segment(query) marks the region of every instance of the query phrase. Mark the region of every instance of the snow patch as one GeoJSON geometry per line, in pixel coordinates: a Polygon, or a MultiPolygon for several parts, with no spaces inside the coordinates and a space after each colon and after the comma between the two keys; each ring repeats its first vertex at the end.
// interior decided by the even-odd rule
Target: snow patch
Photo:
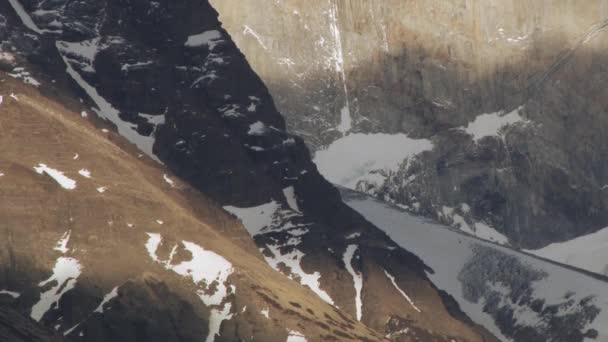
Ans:
{"type": "Polygon", "coordinates": [[[535,250],[525,250],[526,252],[548,259],[583,269],[603,275],[608,276],[608,227],[607,227],[596,232],[563,242],[551,244],[543,248],[535,250]]]}
{"type": "Polygon", "coordinates": [[[264,309],[259,312],[267,319],[270,319],[269,313],[269,309],[267,308],[264,309]]]}
{"type": "Polygon", "coordinates": [[[208,306],[213,306],[209,320],[209,333],[206,339],[209,342],[213,341],[220,331],[221,321],[232,319],[231,309],[232,303],[224,303],[226,298],[230,294],[234,294],[236,290],[233,285],[227,286],[228,278],[233,272],[232,264],[227,260],[221,256],[211,251],[206,250],[197,244],[187,241],[181,241],[182,246],[191,254],[192,258],[190,261],[184,261],[177,265],[173,265],[172,260],[177,251],[177,245],[173,248],[168,260],[160,260],[156,254],[157,249],[162,243],[162,235],[154,233],[147,233],[149,238],[145,245],[146,250],[152,260],[164,266],[165,269],[170,270],[180,275],[188,278],[199,287],[197,294],[203,303],[208,306]]]}
{"type": "Polygon", "coordinates": [[[298,206],[294,188],[295,187],[291,186],[283,189],[283,193],[286,199],[288,206],[294,211],[300,213],[299,207],[298,206]]]}
{"type": "Polygon", "coordinates": [[[33,85],[33,86],[37,87],[41,85],[41,83],[31,76],[31,74],[22,67],[18,67],[13,69],[11,73],[8,73],[8,75],[14,78],[22,80],[24,83],[33,85]]]}
{"type": "Polygon", "coordinates": [[[265,134],[267,130],[267,128],[265,124],[260,121],[258,121],[250,125],[248,133],[249,135],[260,136],[265,134]]]}
{"type": "Polygon", "coordinates": [[[165,174],[163,174],[163,178],[166,183],[167,183],[172,187],[176,186],[175,185],[174,181],[165,174]]]}
{"type": "Polygon", "coordinates": [[[193,47],[208,46],[209,50],[213,50],[219,43],[223,41],[221,33],[217,30],[210,30],[194,35],[190,35],[185,43],[185,47],[193,47]]]}
{"type": "Polygon", "coordinates": [[[307,342],[307,340],[303,334],[297,331],[293,330],[289,330],[289,334],[287,338],[286,342],[307,342]]]}
{"type": "Polygon", "coordinates": [[[76,181],[67,177],[60,171],[49,167],[45,164],[40,163],[38,166],[35,166],[34,169],[38,174],[43,174],[45,173],[55,180],[61,187],[68,190],[72,190],[76,188],[76,181]]]}
{"type": "Polygon", "coordinates": [[[519,113],[523,108],[521,105],[520,107],[506,114],[502,111],[488,114],[483,114],[476,117],[474,121],[468,124],[468,126],[463,130],[468,134],[473,136],[473,140],[477,142],[481,139],[488,136],[499,136],[503,127],[519,123],[529,123],[529,121],[521,117],[519,113]]]}
{"type": "Polygon", "coordinates": [[[82,176],[86,178],[91,178],[91,172],[89,170],[85,169],[82,169],[77,172],[82,176]]]}
{"type": "Polygon", "coordinates": [[[271,201],[271,202],[254,207],[244,208],[240,208],[232,206],[224,206],[223,209],[236,216],[242,223],[251,236],[254,236],[260,233],[263,228],[271,226],[275,212],[279,209],[279,204],[275,201],[271,201]]]}
{"type": "MultiPolygon", "coordinates": [[[[318,167],[321,174],[331,182],[348,188],[355,189],[359,181],[365,179],[379,170],[388,171],[397,171],[400,165],[405,159],[433,148],[432,141],[425,139],[412,139],[403,134],[367,134],[357,133],[345,136],[335,141],[325,149],[316,152],[314,160],[318,167]]],[[[383,183],[385,177],[377,174],[379,182],[383,183]]]]}
{"type": "Polygon", "coordinates": [[[234,316],[230,313],[232,305],[231,303],[226,303],[221,310],[216,309],[212,309],[210,313],[209,322],[209,332],[205,342],[214,342],[216,336],[220,336],[220,330],[222,321],[229,320],[234,316]]]}
{"type": "Polygon", "coordinates": [[[71,233],[71,229],[63,234],[61,238],[53,249],[58,251],[64,254],[66,253],[70,250],[66,247],[69,241],[71,233]]]}
{"type": "Polygon", "coordinates": [[[46,280],[38,284],[40,288],[52,282],[57,283],[52,288],[41,294],[38,302],[32,307],[30,317],[37,321],[40,321],[46,312],[51,309],[52,306],[56,306],[63,295],[72,289],[73,289],[80,274],[82,266],[75,258],[59,257],[53,269],[53,274],[46,280]]]}
{"type": "Polygon", "coordinates": [[[291,272],[288,276],[289,279],[298,279],[294,277],[298,277],[301,284],[307,286],[324,301],[334,306],[334,302],[327,292],[321,289],[319,280],[322,275],[317,271],[311,274],[304,272],[300,265],[301,261],[305,254],[299,250],[294,248],[289,252],[285,254],[281,254],[280,247],[282,246],[269,244],[265,246],[268,247],[273,256],[274,257],[269,257],[264,254],[264,257],[269,265],[274,269],[280,272],[280,266],[281,264],[289,268],[291,272]]]}

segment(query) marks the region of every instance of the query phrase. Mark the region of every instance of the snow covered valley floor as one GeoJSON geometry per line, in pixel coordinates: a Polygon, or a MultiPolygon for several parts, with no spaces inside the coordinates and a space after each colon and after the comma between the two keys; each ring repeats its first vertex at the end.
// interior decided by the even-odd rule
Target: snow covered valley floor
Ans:
{"type": "Polygon", "coordinates": [[[410,214],[404,210],[362,194],[348,190],[343,190],[344,201],[378,227],[386,232],[397,244],[419,256],[433,271],[427,274],[440,289],[445,291],[457,301],[463,311],[474,321],[482,325],[503,340],[530,341],[550,341],[573,340],[608,341],[608,282],[600,276],[594,276],[505,247],[478,239],[447,227],[410,214]]]}

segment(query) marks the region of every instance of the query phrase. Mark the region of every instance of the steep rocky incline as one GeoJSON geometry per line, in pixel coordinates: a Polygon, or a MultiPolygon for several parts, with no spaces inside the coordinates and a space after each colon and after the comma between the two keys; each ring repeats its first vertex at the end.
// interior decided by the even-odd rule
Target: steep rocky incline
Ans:
{"type": "MultiPolygon", "coordinates": [[[[591,0],[581,4],[558,0],[544,1],[407,1],[395,0],[375,1],[347,0],[305,1],[212,0],[226,27],[270,89],[286,119],[289,130],[302,136],[315,152],[320,171],[335,183],[367,192],[476,235],[531,250],[591,233],[608,226],[608,142],[604,132],[608,130],[605,57],[608,41],[608,0],[591,0]],[[358,150],[357,156],[344,151],[358,150]]],[[[588,266],[593,272],[604,269],[588,266]]]]}
{"type": "Polygon", "coordinates": [[[3,258],[14,260],[13,251],[21,251],[18,261],[1,263],[10,269],[3,281],[10,290],[24,290],[14,306],[72,338],[126,340],[132,339],[187,340],[203,337],[231,340],[253,336],[259,340],[282,340],[302,334],[311,340],[378,340],[386,336],[394,340],[493,341],[492,335],[472,322],[426,278],[427,268],[416,256],[397,246],[382,232],[342,202],[339,192],[319,175],[302,140],[288,133],[268,91],[219,23],[208,1],[165,0],[61,1],[12,0],[0,3],[0,65],[13,77],[38,88],[43,96],[7,80],[2,89],[6,107],[15,112],[1,128],[13,130],[4,143],[6,165],[13,165],[4,176],[18,178],[3,184],[22,206],[3,205],[14,221],[5,225],[11,238],[3,258]],[[29,241],[31,232],[20,230],[23,225],[36,230],[40,241],[29,241]],[[257,245],[235,222],[234,215],[240,219],[257,245]],[[22,115],[31,120],[20,124],[15,115],[22,115]],[[38,246],[29,254],[24,245],[38,246]],[[57,108],[54,100],[71,109],[57,108]],[[52,122],[61,116],[61,128],[52,122]],[[47,291],[61,297],[46,298],[47,291]]]}

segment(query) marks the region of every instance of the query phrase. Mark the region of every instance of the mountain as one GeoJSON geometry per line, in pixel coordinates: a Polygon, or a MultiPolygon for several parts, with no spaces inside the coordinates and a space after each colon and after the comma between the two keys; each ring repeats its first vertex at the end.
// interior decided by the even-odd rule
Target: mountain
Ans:
{"type": "Polygon", "coordinates": [[[290,134],[266,87],[218,21],[216,11],[204,0],[10,1],[0,3],[0,126],[3,130],[0,181],[3,248],[0,252],[0,299],[18,313],[11,323],[29,316],[32,329],[51,329],[69,341],[162,341],[227,340],[298,341],[355,340],[496,341],[495,337],[460,311],[454,301],[429,280],[426,266],[417,256],[397,246],[390,237],[341,201],[340,192],[319,174],[302,139],[290,134]]]}
{"type": "Polygon", "coordinates": [[[211,0],[229,32],[267,85],[286,119],[288,129],[302,136],[313,152],[321,173],[334,183],[368,193],[477,236],[549,256],[572,254],[557,260],[603,274],[607,263],[582,261],[592,259],[585,250],[568,248],[567,241],[608,228],[608,143],[605,133],[608,123],[604,113],[607,106],[605,56],[607,45],[608,1],[589,0],[583,4],[565,1],[398,1],[329,0],[325,1],[211,0]],[[541,249],[553,243],[567,244],[556,253],[545,253],[541,249]]]}

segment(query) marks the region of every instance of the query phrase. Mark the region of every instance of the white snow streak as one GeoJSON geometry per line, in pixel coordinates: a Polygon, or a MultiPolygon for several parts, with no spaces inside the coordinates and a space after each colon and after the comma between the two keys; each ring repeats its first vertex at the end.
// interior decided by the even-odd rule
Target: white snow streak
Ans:
{"type": "Polygon", "coordinates": [[[163,178],[166,183],[167,183],[172,187],[176,186],[175,185],[173,180],[166,175],[168,174],[163,174],[163,178]]]}
{"type": "Polygon", "coordinates": [[[102,301],[98,306],[93,312],[98,313],[103,313],[104,311],[104,305],[106,304],[118,296],[117,289],[118,291],[118,287],[114,287],[109,293],[105,295],[102,301]]]}
{"type": "Polygon", "coordinates": [[[408,295],[400,288],[396,282],[395,277],[390,274],[385,270],[384,271],[385,275],[390,279],[392,283],[395,288],[408,302],[414,309],[415,310],[420,313],[421,311],[414,303],[408,295]]]}
{"type": "Polygon", "coordinates": [[[363,279],[361,273],[355,271],[352,265],[352,262],[354,255],[358,249],[358,245],[349,245],[346,250],[343,256],[343,260],[345,264],[346,270],[350,273],[353,278],[355,291],[356,291],[355,301],[356,307],[356,317],[358,321],[361,321],[362,315],[362,305],[361,294],[363,283],[363,279]]]}
{"type": "Polygon", "coordinates": [[[20,293],[12,291],[6,290],[0,290],[0,295],[7,295],[12,297],[13,298],[18,298],[20,297],[20,293]]]}
{"type": "Polygon", "coordinates": [[[97,107],[93,109],[99,116],[108,120],[116,125],[119,134],[135,145],[142,151],[157,162],[161,163],[159,159],[154,155],[152,149],[155,139],[154,135],[148,136],[139,135],[136,130],[136,125],[125,122],[119,117],[119,111],[115,108],[98,93],[97,89],[89,84],[72,66],[69,59],[66,55],[75,54],[81,57],[90,58],[94,61],[96,50],[96,46],[88,49],[82,47],[88,44],[94,45],[95,40],[78,43],[73,43],[58,41],[56,43],[57,48],[61,53],[62,58],[67,68],[67,72],[88,95],[97,107]],[[83,50],[94,54],[91,56],[82,53],[83,50]]]}

